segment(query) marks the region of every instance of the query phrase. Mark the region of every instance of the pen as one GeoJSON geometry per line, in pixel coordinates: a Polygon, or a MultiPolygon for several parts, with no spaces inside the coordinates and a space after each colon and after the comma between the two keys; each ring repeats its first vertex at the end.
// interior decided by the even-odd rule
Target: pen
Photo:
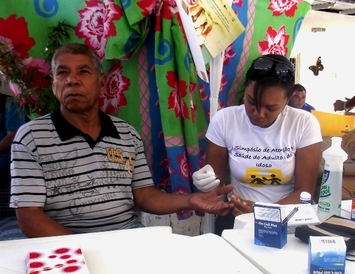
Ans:
{"type": "Polygon", "coordinates": [[[294,207],[293,209],[287,216],[283,221],[283,223],[288,222],[296,213],[299,209],[299,207],[294,207]]]}

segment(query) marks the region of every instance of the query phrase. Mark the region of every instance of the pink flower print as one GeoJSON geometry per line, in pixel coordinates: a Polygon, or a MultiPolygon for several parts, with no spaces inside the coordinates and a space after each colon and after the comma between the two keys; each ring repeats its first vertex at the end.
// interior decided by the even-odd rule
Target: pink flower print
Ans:
{"type": "Polygon", "coordinates": [[[187,85],[185,81],[180,80],[176,83],[176,78],[174,72],[170,71],[169,73],[168,71],[166,76],[168,84],[173,90],[169,95],[168,98],[168,109],[174,109],[176,119],[177,118],[181,116],[188,119],[189,117],[187,104],[181,99],[187,95],[187,85]]]}
{"type": "Polygon", "coordinates": [[[239,7],[242,7],[243,5],[243,1],[241,0],[232,0],[232,4],[234,4],[239,7]]]}
{"type": "Polygon", "coordinates": [[[223,64],[225,65],[229,65],[230,61],[236,54],[236,53],[233,49],[232,45],[229,45],[226,49],[224,53],[224,59],[223,64]]]}
{"type": "Polygon", "coordinates": [[[205,92],[205,86],[202,84],[199,85],[200,90],[200,94],[202,101],[204,101],[208,99],[208,97],[206,93],[205,92]]]}
{"type": "Polygon", "coordinates": [[[302,0],[301,1],[293,0],[271,0],[269,5],[268,8],[270,10],[273,12],[273,16],[279,16],[283,13],[284,13],[289,17],[293,17],[298,6],[298,3],[302,2],[302,0]]]}
{"type": "Polygon", "coordinates": [[[50,66],[44,59],[34,58],[28,58],[25,66],[23,67],[26,69],[31,68],[29,67],[34,67],[38,69],[38,71],[45,74],[49,74],[51,70],[50,66]]]}
{"type": "Polygon", "coordinates": [[[192,97],[193,97],[193,93],[197,86],[197,84],[195,83],[190,83],[190,99],[191,115],[191,119],[194,124],[196,121],[195,112],[197,108],[197,107],[194,103],[192,97]]]}
{"type": "Polygon", "coordinates": [[[199,169],[200,169],[205,166],[206,162],[206,155],[204,150],[200,149],[200,153],[198,154],[200,154],[199,165],[199,169]]]}
{"type": "Polygon", "coordinates": [[[10,51],[15,51],[21,59],[25,59],[29,57],[28,51],[35,45],[35,41],[33,38],[29,37],[29,33],[27,23],[23,17],[16,19],[16,15],[12,15],[5,19],[0,17],[0,41],[6,43],[10,51]]]}
{"type": "Polygon", "coordinates": [[[167,157],[166,153],[164,153],[164,158],[160,163],[161,166],[165,168],[163,169],[168,172],[170,176],[171,175],[174,174],[174,172],[175,174],[174,169],[173,170],[170,166],[170,159],[168,158],[167,157]]]}
{"type": "Polygon", "coordinates": [[[186,179],[190,178],[189,177],[190,172],[192,168],[192,166],[188,161],[186,155],[186,153],[182,154],[184,155],[180,155],[176,158],[178,158],[179,166],[180,166],[179,171],[180,175],[186,179]]]}
{"type": "Polygon", "coordinates": [[[258,42],[258,49],[259,51],[262,55],[267,54],[279,54],[285,56],[287,55],[288,51],[287,44],[289,39],[289,35],[286,34],[286,30],[284,25],[283,24],[278,31],[274,30],[270,25],[267,30],[266,37],[268,39],[258,42]]]}
{"type": "Polygon", "coordinates": [[[115,64],[111,69],[108,75],[108,78],[105,93],[103,96],[100,96],[100,104],[102,111],[109,114],[113,112],[118,113],[120,106],[126,106],[127,102],[126,98],[123,93],[129,89],[130,83],[130,79],[122,75],[122,67],[119,66],[119,64],[115,64]]]}
{"type": "Polygon", "coordinates": [[[159,1],[153,0],[138,0],[136,5],[142,9],[142,14],[145,18],[146,17],[150,14],[156,11],[161,4],[159,1]]]}
{"type": "Polygon", "coordinates": [[[222,71],[221,82],[220,86],[219,93],[222,93],[223,95],[224,91],[224,87],[228,82],[228,80],[226,78],[226,72],[224,71],[222,71]]]}
{"type": "Polygon", "coordinates": [[[172,193],[177,194],[189,194],[189,193],[187,188],[182,188],[184,187],[180,186],[176,189],[177,190],[172,193]]]}
{"type": "MultiPolygon", "coordinates": [[[[16,97],[20,95],[22,91],[20,86],[17,84],[11,81],[8,83],[9,87],[9,88],[14,95],[16,97]]],[[[20,100],[19,104],[21,107],[24,103],[24,99],[23,99],[21,100],[20,100]]]]}
{"type": "Polygon", "coordinates": [[[85,38],[85,43],[95,49],[100,58],[103,60],[108,37],[116,35],[116,30],[114,25],[113,20],[119,20],[123,13],[118,5],[114,4],[114,0],[106,0],[102,1],[94,0],[86,1],[86,8],[78,11],[79,12],[80,20],[78,24],[75,28],[75,32],[78,38],[85,38]]]}
{"type": "Polygon", "coordinates": [[[218,110],[225,108],[225,103],[224,103],[218,99],[218,110]]]}
{"type": "Polygon", "coordinates": [[[163,176],[159,178],[159,182],[157,186],[155,186],[159,189],[163,189],[170,188],[171,186],[171,177],[169,176],[163,176]]]}

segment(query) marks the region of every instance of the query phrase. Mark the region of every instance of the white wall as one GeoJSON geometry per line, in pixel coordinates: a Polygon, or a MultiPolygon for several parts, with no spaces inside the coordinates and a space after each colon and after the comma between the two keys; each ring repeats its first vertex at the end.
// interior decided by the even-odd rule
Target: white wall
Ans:
{"type": "Polygon", "coordinates": [[[300,70],[299,79],[299,83],[305,86],[307,90],[307,102],[312,105],[318,110],[322,111],[333,112],[333,104],[336,99],[344,100],[345,97],[353,97],[355,93],[355,16],[343,15],[332,13],[310,10],[307,14],[302,25],[295,42],[291,57],[295,57],[299,53],[300,61],[299,66],[300,70]],[[318,76],[314,76],[312,71],[307,68],[311,65],[315,65],[318,57],[321,56],[324,70],[320,72],[318,76]],[[322,32],[315,33],[311,31],[311,27],[321,27],[326,28],[326,32],[322,32]]]}

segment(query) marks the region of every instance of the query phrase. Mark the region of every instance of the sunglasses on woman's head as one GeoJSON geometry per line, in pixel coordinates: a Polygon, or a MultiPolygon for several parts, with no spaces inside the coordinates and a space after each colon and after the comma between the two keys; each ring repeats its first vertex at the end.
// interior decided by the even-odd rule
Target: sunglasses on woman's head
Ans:
{"type": "Polygon", "coordinates": [[[280,60],[275,59],[268,57],[264,56],[266,57],[260,57],[255,60],[252,65],[253,69],[259,71],[266,72],[273,68],[274,67],[276,73],[279,79],[284,82],[287,82],[291,80],[294,80],[294,71],[290,64],[287,63],[280,60]]]}

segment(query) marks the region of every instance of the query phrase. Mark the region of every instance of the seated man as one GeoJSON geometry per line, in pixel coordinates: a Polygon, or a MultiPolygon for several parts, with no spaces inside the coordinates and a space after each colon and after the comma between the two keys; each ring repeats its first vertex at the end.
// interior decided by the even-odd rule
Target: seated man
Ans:
{"type": "Polygon", "coordinates": [[[188,195],[165,194],[154,186],[144,153],[141,137],[133,127],[121,119],[104,114],[99,108],[99,96],[105,92],[106,80],[98,55],[89,47],[81,44],[68,44],[58,48],[52,59],[52,91],[60,103],[60,109],[32,121],[20,128],[12,146],[13,159],[12,166],[11,207],[15,208],[20,227],[27,237],[38,237],[102,231],[137,227],[141,226],[137,218],[137,207],[143,211],[155,214],[167,214],[189,209],[218,214],[225,214],[230,211],[232,205],[219,199],[218,195],[227,193],[232,190],[233,186],[222,187],[207,193],[196,193],[188,195]]]}
{"type": "Polygon", "coordinates": [[[290,98],[289,103],[288,105],[292,107],[302,109],[311,112],[311,110],[315,110],[316,109],[312,106],[306,103],[306,89],[300,84],[295,84],[293,89],[294,93],[292,97],[290,98]]]}

